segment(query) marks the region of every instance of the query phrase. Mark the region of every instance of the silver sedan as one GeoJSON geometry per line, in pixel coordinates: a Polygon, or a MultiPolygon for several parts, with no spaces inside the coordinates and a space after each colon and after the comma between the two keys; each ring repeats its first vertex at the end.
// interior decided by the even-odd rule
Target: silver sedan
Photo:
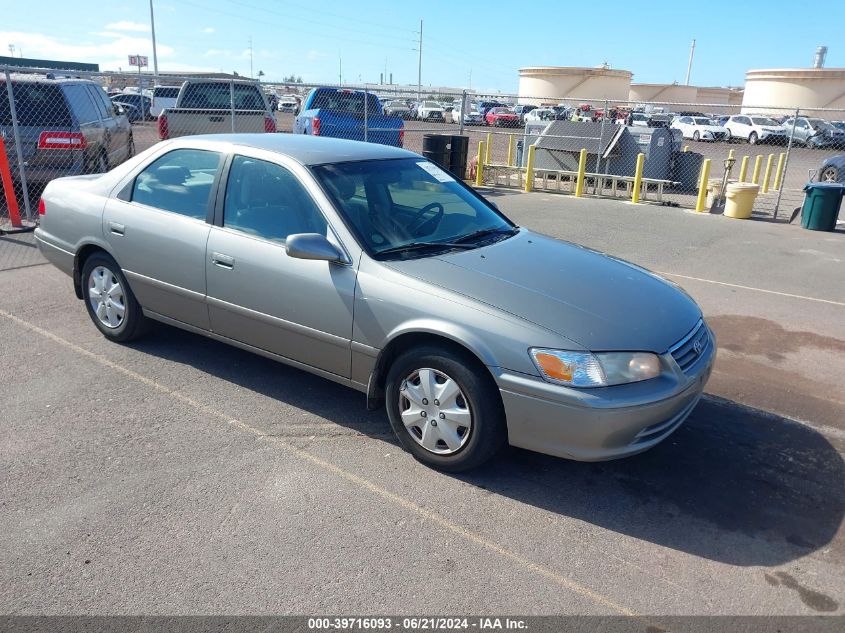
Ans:
{"type": "Polygon", "coordinates": [[[63,178],[50,182],[40,204],[39,247],[46,257],[69,275],[95,326],[111,341],[126,342],[143,334],[152,319],[207,336],[301,368],[365,393],[369,408],[384,406],[400,443],[419,460],[450,472],[474,468],[507,444],[577,460],[603,460],[634,454],[652,447],[677,429],[698,402],[715,358],[715,341],[696,303],[676,286],[637,266],[518,227],[483,197],[434,163],[398,148],[315,137],[265,134],[188,137],[159,144],[104,175],[63,178]]]}

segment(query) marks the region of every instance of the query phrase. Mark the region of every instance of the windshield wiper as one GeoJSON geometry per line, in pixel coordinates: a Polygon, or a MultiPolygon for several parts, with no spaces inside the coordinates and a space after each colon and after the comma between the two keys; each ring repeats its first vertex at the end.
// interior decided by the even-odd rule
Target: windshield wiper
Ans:
{"type": "Polygon", "coordinates": [[[515,235],[519,229],[518,227],[508,227],[506,228],[491,228],[477,231],[461,237],[454,241],[458,243],[462,243],[484,237],[488,235],[499,234],[515,235]]]}
{"type": "Polygon", "coordinates": [[[381,255],[424,249],[427,248],[447,248],[470,249],[476,248],[475,245],[453,242],[413,242],[401,245],[381,250],[376,254],[381,255]]]}

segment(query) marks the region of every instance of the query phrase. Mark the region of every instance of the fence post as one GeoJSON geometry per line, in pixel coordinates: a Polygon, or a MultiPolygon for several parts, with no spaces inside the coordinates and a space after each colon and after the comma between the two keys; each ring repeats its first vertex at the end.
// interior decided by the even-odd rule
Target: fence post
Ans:
{"type": "Polygon", "coordinates": [[[459,134],[462,136],[464,133],[464,114],[466,111],[467,94],[466,90],[462,91],[461,104],[460,112],[461,112],[459,124],[459,134]]]}
{"type": "Polygon", "coordinates": [[[762,163],[762,155],[756,155],[755,160],[752,177],[752,183],[759,185],[760,183],[760,174],[762,163]]]}
{"type": "Polygon", "coordinates": [[[782,174],[784,163],[785,153],[781,152],[779,155],[775,172],[773,188],[778,191],[781,187],[782,181],[782,174]]]}
{"type": "Polygon", "coordinates": [[[486,146],[485,163],[487,164],[491,164],[492,160],[491,161],[492,149],[492,133],[488,131],[487,135],[485,148],[486,146]]]}
{"type": "Polygon", "coordinates": [[[604,105],[604,109],[602,118],[601,123],[600,132],[600,136],[598,144],[598,149],[596,161],[595,172],[600,174],[601,168],[601,162],[602,146],[605,128],[606,121],[608,113],[608,102],[609,101],[605,100],[604,105]]]}
{"type": "Polygon", "coordinates": [[[689,152],[689,146],[687,145],[685,145],[682,150],[685,153],[689,152]]]}
{"type": "Polygon", "coordinates": [[[769,154],[767,159],[763,182],[761,190],[763,194],[768,192],[771,175],[773,164],[774,154],[769,154]]]}
{"type": "Polygon", "coordinates": [[[12,85],[11,81],[9,68],[5,67],[5,80],[10,109],[16,152],[16,156],[26,217],[28,222],[32,221],[27,180],[21,144],[21,139],[16,112],[12,85]]]}
{"type": "Polygon", "coordinates": [[[234,79],[230,79],[230,108],[231,128],[231,132],[234,134],[236,130],[235,121],[235,111],[234,88],[234,79]]]}
{"type": "MultiPolygon", "coordinates": [[[[792,128],[788,142],[786,153],[784,160],[783,175],[784,180],[788,169],[790,155],[793,144],[794,135],[798,117],[800,113],[800,108],[796,108],[792,128]]],[[[782,187],[778,189],[778,193],[773,214],[773,219],[776,220],[778,216],[779,208],[782,196],[782,187]]]]}
{"type": "Polygon", "coordinates": [[[699,188],[695,210],[697,212],[703,212],[705,209],[706,196],[711,164],[711,159],[705,159],[703,162],[700,177],[699,188]]]}
{"type": "Polygon", "coordinates": [[[576,197],[582,197],[585,184],[585,176],[587,156],[587,150],[583,147],[580,153],[575,194],[576,197]]]}
{"type": "Polygon", "coordinates": [[[509,138],[508,146],[507,165],[513,167],[514,163],[515,135],[510,133],[509,138]]]}
{"type": "Polygon", "coordinates": [[[477,187],[483,185],[483,170],[485,159],[485,143],[483,140],[479,142],[477,159],[476,172],[476,178],[475,183],[477,187]]]}
{"type": "Polygon", "coordinates": [[[530,192],[533,190],[534,178],[534,168],[535,152],[536,148],[534,144],[529,146],[528,151],[526,167],[526,179],[524,187],[524,192],[530,192]]]}
{"type": "Polygon", "coordinates": [[[363,134],[363,138],[364,142],[368,142],[368,91],[366,85],[364,87],[364,121],[363,123],[364,127],[363,134]]]}
{"type": "Polygon", "coordinates": [[[639,153],[637,157],[635,175],[631,202],[635,204],[639,203],[640,196],[640,192],[642,185],[643,172],[645,156],[645,153],[639,153]]]}
{"type": "Polygon", "coordinates": [[[741,163],[739,175],[739,182],[745,182],[746,180],[748,165],[749,158],[747,155],[743,157],[741,163]]]}

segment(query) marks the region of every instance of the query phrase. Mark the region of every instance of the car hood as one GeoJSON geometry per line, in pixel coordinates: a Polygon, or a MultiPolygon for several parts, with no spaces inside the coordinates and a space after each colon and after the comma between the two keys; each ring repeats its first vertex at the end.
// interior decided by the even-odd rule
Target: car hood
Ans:
{"type": "Polygon", "coordinates": [[[552,331],[587,349],[595,351],[650,351],[662,354],[690,331],[701,317],[701,311],[695,302],[675,285],[637,266],[578,245],[557,240],[521,229],[517,236],[477,249],[418,259],[384,262],[391,268],[425,282],[471,298],[552,331]]]}

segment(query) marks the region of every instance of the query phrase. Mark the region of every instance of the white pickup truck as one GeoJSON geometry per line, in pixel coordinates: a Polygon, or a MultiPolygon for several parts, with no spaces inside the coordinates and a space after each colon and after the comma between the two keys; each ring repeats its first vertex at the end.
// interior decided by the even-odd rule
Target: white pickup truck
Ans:
{"type": "Polygon", "coordinates": [[[161,140],[184,136],[202,134],[276,132],[276,119],[258,82],[246,80],[221,80],[193,79],[185,82],[179,91],[175,107],[164,109],[158,119],[158,133],[161,140]]]}

